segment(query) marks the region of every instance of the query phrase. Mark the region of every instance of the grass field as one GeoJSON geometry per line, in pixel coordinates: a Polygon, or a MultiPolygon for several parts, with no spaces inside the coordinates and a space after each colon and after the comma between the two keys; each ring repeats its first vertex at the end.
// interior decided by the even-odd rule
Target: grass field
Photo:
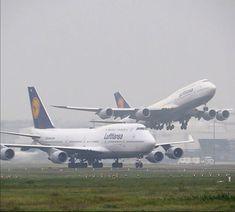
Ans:
{"type": "Polygon", "coordinates": [[[15,167],[7,168],[2,166],[1,173],[1,211],[23,211],[52,211],[94,210],[101,211],[127,210],[132,211],[178,211],[235,211],[235,166],[229,166],[191,167],[167,165],[158,165],[142,169],[125,168],[118,170],[112,170],[108,168],[94,170],[89,168],[76,170],[56,167],[23,168],[15,167]],[[229,175],[232,179],[229,183],[229,175]]]}

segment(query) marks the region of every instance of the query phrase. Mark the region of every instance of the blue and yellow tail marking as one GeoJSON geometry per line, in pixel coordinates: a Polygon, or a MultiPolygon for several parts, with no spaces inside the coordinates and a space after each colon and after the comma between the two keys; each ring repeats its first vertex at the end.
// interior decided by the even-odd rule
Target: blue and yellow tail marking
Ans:
{"type": "Polygon", "coordinates": [[[48,115],[46,110],[43,105],[42,101],[41,101],[39,96],[38,95],[36,89],[33,87],[28,87],[28,89],[30,101],[32,113],[34,125],[34,127],[39,129],[54,128],[52,121],[50,119],[49,115],[48,115]]]}
{"type": "Polygon", "coordinates": [[[117,93],[114,93],[114,95],[116,102],[118,108],[130,108],[129,104],[128,104],[124,98],[123,98],[119,92],[115,92],[117,93]]]}

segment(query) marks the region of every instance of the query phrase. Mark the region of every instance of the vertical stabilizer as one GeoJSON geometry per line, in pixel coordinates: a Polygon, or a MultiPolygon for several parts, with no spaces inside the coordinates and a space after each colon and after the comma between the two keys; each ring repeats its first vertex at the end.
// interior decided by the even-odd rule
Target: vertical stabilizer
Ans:
{"type": "Polygon", "coordinates": [[[116,102],[118,108],[130,108],[129,104],[128,104],[124,98],[123,98],[119,92],[115,92],[117,93],[114,93],[114,95],[116,102]]]}
{"type": "Polygon", "coordinates": [[[32,113],[34,125],[34,127],[39,129],[54,128],[54,126],[43,104],[40,98],[37,93],[36,89],[33,87],[28,87],[28,89],[30,101],[32,113]]]}

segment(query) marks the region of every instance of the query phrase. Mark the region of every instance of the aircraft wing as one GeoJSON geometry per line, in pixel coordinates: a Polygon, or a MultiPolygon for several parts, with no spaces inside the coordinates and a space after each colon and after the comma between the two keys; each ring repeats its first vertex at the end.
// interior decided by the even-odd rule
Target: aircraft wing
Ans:
{"type": "Polygon", "coordinates": [[[89,153],[94,153],[99,154],[109,151],[105,148],[101,147],[84,147],[68,146],[44,145],[38,144],[40,145],[24,144],[5,144],[3,143],[1,144],[7,147],[19,148],[28,149],[39,149],[43,151],[47,152],[51,149],[56,149],[67,152],[72,152],[89,153]]]}
{"type": "Polygon", "coordinates": [[[175,144],[177,144],[190,143],[194,142],[194,140],[191,134],[190,136],[189,134],[188,139],[188,140],[176,141],[170,142],[158,143],[155,145],[155,149],[156,148],[160,146],[163,146],[175,144]]]}
{"type": "MultiPolygon", "coordinates": [[[[48,150],[53,148],[68,152],[78,152],[85,153],[87,152],[100,153],[108,151],[106,148],[100,147],[85,147],[67,146],[55,146],[51,145],[31,144],[5,144],[3,143],[1,144],[7,147],[13,147],[25,149],[39,149],[47,152],[48,150]]],[[[5,134],[15,135],[19,136],[35,138],[40,138],[40,136],[38,135],[29,134],[19,133],[4,131],[0,131],[0,133],[5,134]]]]}
{"type": "MultiPolygon", "coordinates": [[[[67,106],[55,105],[51,105],[51,106],[62,109],[75,110],[91,112],[93,112],[97,113],[97,114],[103,110],[105,110],[105,108],[100,108],[96,107],[98,108],[92,107],[81,107],[67,106]]],[[[113,111],[113,115],[116,117],[122,117],[124,113],[125,114],[130,114],[136,111],[138,109],[134,108],[109,108],[113,111]]]]}
{"type": "Polygon", "coordinates": [[[41,137],[41,136],[34,134],[30,134],[20,133],[5,131],[0,131],[0,133],[5,134],[14,135],[26,137],[31,137],[29,138],[36,139],[41,137]]]}
{"type": "Polygon", "coordinates": [[[100,108],[85,107],[81,107],[67,106],[53,105],[52,105],[50,106],[62,109],[77,110],[83,111],[94,112],[98,112],[102,109],[100,108]]]}
{"type": "MultiPolygon", "coordinates": [[[[169,116],[168,113],[178,107],[177,105],[173,104],[168,104],[166,105],[153,105],[149,107],[145,108],[138,108],[132,107],[122,108],[124,107],[109,108],[81,107],[67,106],[55,105],[51,105],[54,107],[63,109],[74,110],[93,112],[97,115],[102,119],[107,119],[107,118],[114,117],[114,119],[119,118],[124,119],[122,118],[128,117],[135,120],[136,118],[136,113],[141,110],[146,109],[148,109],[150,113],[150,116],[157,117],[158,117],[160,122],[164,117],[169,116]],[[104,118],[101,116],[108,113],[110,114],[108,115],[104,115],[104,118]]],[[[109,121],[107,122],[95,121],[92,123],[102,123],[106,124],[119,123],[126,123],[124,122],[117,122],[109,121]]]]}
{"type": "MultiPolygon", "coordinates": [[[[101,111],[105,109],[106,108],[90,107],[80,107],[70,106],[54,105],[50,105],[53,107],[60,108],[60,109],[77,110],[91,112],[99,113],[101,111]]],[[[134,116],[135,112],[136,112],[141,109],[139,108],[135,108],[132,107],[128,108],[111,108],[114,114],[112,114],[116,117],[121,117],[124,115],[130,115],[134,116]]],[[[152,108],[150,106],[149,110],[154,113],[158,113],[174,109],[178,106],[176,105],[167,105],[163,107],[158,109],[152,108]]]]}

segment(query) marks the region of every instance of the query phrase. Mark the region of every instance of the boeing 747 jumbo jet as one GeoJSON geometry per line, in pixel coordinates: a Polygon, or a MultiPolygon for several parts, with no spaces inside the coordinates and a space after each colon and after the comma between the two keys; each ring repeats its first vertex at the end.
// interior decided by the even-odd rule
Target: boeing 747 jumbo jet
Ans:
{"type": "MultiPolygon", "coordinates": [[[[120,168],[124,165],[118,162],[118,158],[141,158],[145,155],[148,160],[155,163],[161,161],[163,158],[163,153],[153,150],[159,146],[150,132],[143,125],[138,123],[132,124],[116,124],[103,126],[93,129],[57,129],[55,128],[34,87],[29,87],[28,89],[33,117],[34,127],[31,134],[11,132],[0,132],[6,134],[28,137],[33,139],[33,144],[1,144],[0,149],[0,158],[3,160],[9,160],[13,158],[15,154],[13,148],[15,147],[25,151],[31,149],[40,149],[48,154],[48,159],[55,163],[65,163],[69,157],[68,168],[85,168],[89,165],[91,165],[95,168],[99,168],[103,167],[102,159],[115,159],[115,162],[111,166],[115,168],[120,168]]],[[[173,159],[177,159],[181,157],[183,153],[182,149],[171,146],[171,143],[160,144],[165,150],[168,157],[173,159]]],[[[142,167],[143,163],[139,160],[136,161],[136,167],[142,167]]],[[[174,142],[173,143],[182,143],[191,142],[194,140],[190,139],[188,141],[174,142]]]]}
{"type": "Polygon", "coordinates": [[[226,120],[230,115],[230,110],[220,110],[208,109],[205,104],[214,97],[216,90],[216,86],[206,79],[204,79],[193,83],[175,92],[166,98],[149,106],[141,108],[136,108],[130,107],[128,103],[124,99],[119,92],[115,93],[115,97],[117,105],[117,108],[90,108],[82,107],[60,106],[53,106],[55,107],[67,109],[87,111],[94,112],[102,119],[106,119],[111,117],[118,118],[118,117],[122,119],[118,121],[101,121],[94,121],[92,122],[107,123],[129,123],[136,122],[144,124],[146,127],[159,130],[163,129],[165,124],[167,130],[171,130],[174,129],[174,122],[180,122],[182,130],[187,128],[188,123],[192,116],[198,119],[210,120],[215,118],[220,121],[226,120]],[[200,106],[204,106],[202,111],[196,108],[200,106]]]}

